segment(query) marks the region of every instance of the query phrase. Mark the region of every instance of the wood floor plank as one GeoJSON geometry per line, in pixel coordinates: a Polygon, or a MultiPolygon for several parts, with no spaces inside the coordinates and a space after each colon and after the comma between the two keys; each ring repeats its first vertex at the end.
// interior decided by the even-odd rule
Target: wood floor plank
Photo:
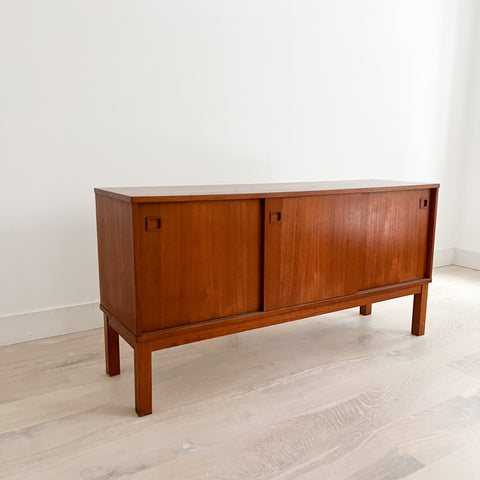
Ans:
{"type": "Polygon", "coordinates": [[[130,346],[121,343],[121,376],[109,378],[105,374],[102,331],[98,330],[0,348],[0,478],[11,480],[73,479],[90,480],[122,479],[137,480],[149,479],[294,480],[429,478],[428,472],[440,472],[435,466],[457,456],[469,464],[477,460],[470,446],[478,442],[480,420],[479,397],[480,320],[479,311],[480,272],[454,267],[436,269],[430,292],[426,336],[419,338],[410,335],[411,299],[404,298],[375,305],[371,317],[361,317],[355,309],[161,351],[153,354],[154,415],[138,419],[133,411],[133,360],[130,346]]]}
{"type": "Polygon", "coordinates": [[[472,387],[472,391],[463,395],[452,398],[437,405],[433,408],[423,410],[390,425],[382,431],[382,435],[387,437],[406,452],[411,452],[418,459],[426,464],[438,461],[451,453],[464,448],[472,444],[480,445],[480,389],[472,387]]]}
{"type": "Polygon", "coordinates": [[[473,376],[480,379],[480,353],[474,353],[470,355],[463,356],[449,363],[449,365],[463,372],[473,376]]]}
{"type": "Polygon", "coordinates": [[[420,470],[405,477],[409,480],[428,480],[451,479],[457,479],[480,480],[480,472],[478,460],[478,453],[480,450],[480,443],[474,443],[470,445],[444,457],[420,470]]]}

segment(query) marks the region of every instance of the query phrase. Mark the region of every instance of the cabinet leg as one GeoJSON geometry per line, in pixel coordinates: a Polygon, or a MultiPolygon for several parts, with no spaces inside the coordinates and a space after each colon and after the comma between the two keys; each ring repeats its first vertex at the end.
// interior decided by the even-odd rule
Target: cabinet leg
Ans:
{"type": "Polygon", "coordinates": [[[426,285],[422,285],[420,293],[414,295],[412,325],[411,333],[418,336],[424,335],[425,331],[426,310],[427,304],[428,288],[428,284],[424,284],[426,285]]]}
{"type": "Polygon", "coordinates": [[[120,371],[119,339],[118,333],[108,324],[108,316],[104,313],[104,327],[105,349],[106,371],[109,376],[119,375],[120,371]]]}
{"type": "Polygon", "coordinates": [[[371,315],[372,311],[372,304],[368,304],[360,306],[360,314],[366,316],[371,315]]]}
{"type": "Polygon", "coordinates": [[[134,349],[135,390],[135,406],[138,416],[144,416],[152,413],[152,389],[151,366],[151,350],[149,346],[142,343],[137,343],[134,349]]]}

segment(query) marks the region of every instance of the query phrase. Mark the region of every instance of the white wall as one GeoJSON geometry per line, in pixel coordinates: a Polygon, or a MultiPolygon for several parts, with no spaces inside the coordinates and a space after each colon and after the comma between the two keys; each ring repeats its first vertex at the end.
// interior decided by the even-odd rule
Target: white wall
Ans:
{"type": "Polygon", "coordinates": [[[460,177],[457,163],[463,156],[464,131],[475,0],[203,0],[135,1],[69,0],[8,0],[0,3],[0,148],[2,201],[0,207],[0,313],[10,329],[16,314],[98,301],[98,289],[93,186],[229,183],[360,178],[383,178],[442,182],[436,248],[447,251],[455,246],[460,177]]]}
{"type": "Polygon", "coordinates": [[[465,138],[465,166],[462,177],[462,183],[463,187],[458,208],[459,214],[459,225],[455,263],[480,269],[480,6],[477,11],[476,21],[474,50],[476,54],[472,67],[470,88],[468,96],[469,100],[467,120],[468,120],[465,138]]]}

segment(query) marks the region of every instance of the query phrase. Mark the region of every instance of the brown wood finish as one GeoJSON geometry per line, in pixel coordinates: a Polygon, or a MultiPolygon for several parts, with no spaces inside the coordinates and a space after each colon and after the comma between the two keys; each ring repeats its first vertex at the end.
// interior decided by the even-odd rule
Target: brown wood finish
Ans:
{"type": "Polygon", "coordinates": [[[337,195],[267,199],[265,205],[265,278],[264,301],[265,311],[355,293],[361,283],[362,246],[361,221],[364,201],[361,194],[337,195]]]}
{"type": "Polygon", "coordinates": [[[151,345],[147,343],[137,343],[134,348],[134,360],[135,382],[135,406],[138,416],[144,416],[152,413],[152,397],[151,364],[151,354],[152,352],[151,345]]]}
{"type": "Polygon", "coordinates": [[[224,200],[256,198],[278,198],[319,195],[358,193],[375,191],[382,192],[431,188],[438,188],[439,184],[427,184],[385,180],[371,179],[369,180],[308,182],[300,182],[257,184],[209,185],[134,187],[104,188],[95,188],[95,194],[115,198],[134,203],[152,203],[178,201],[224,200]]]}
{"type": "Polygon", "coordinates": [[[135,298],[136,293],[135,286],[134,253],[132,211],[132,205],[118,199],[97,195],[96,200],[99,273],[100,287],[100,303],[107,307],[109,311],[133,333],[137,332],[135,298]]]}
{"type": "Polygon", "coordinates": [[[107,310],[104,306],[100,305],[100,308],[108,318],[108,325],[118,333],[132,348],[136,345],[137,341],[140,337],[136,336],[131,332],[107,310]]]}
{"type": "Polygon", "coordinates": [[[315,302],[300,306],[287,307],[275,311],[257,312],[227,318],[208,321],[196,324],[182,326],[151,333],[138,337],[138,342],[146,342],[152,345],[152,351],[202,340],[269,326],[356,307],[367,301],[375,303],[409,295],[413,295],[421,292],[421,282],[413,282],[402,286],[383,287],[358,294],[315,302]]]}
{"type": "Polygon", "coordinates": [[[430,191],[429,220],[428,232],[427,249],[427,261],[425,275],[426,277],[430,278],[432,277],[433,263],[434,247],[436,227],[437,209],[439,188],[431,188],[430,191]]]}
{"type": "Polygon", "coordinates": [[[136,277],[138,310],[138,329],[144,333],[170,327],[259,310],[261,306],[262,241],[263,211],[261,200],[236,200],[231,201],[149,204],[138,205],[134,216],[137,272],[142,272],[136,277]],[[155,231],[148,231],[145,227],[145,217],[161,218],[161,227],[155,231]]]}
{"type": "Polygon", "coordinates": [[[428,284],[423,284],[420,292],[414,295],[413,311],[412,320],[412,324],[411,333],[418,336],[424,335],[425,331],[426,312],[427,304],[428,288],[428,284]]]}
{"type": "Polygon", "coordinates": [[[414,279],[427,278],[428,234],[430,212],[429,208],[420,208],[420,199],[428,198],[430,202],[430,192],[427,188],[417,191],[404,191],[384,193],[368,193],[365,223],[367,227],[364,232],[366,239],[363,249],[365,257],[364,264],[364,279],[358,290],[372,288],[377,286],[394,284],[414,279]]]}
{"type": "Polygon", "coordinates": [[[120,373],[119,339],[119,334],[108,323],[108,316],[104,312],[104,326],[105,348],[106,371],[109,376],[114,376],[120,373]]]}
{"type": "Polygon", "coordinates": [[[269,326],[360,306],[367,301],[376,303],[404,296],[413,295],[421,292],[421,286],[428,282],[428,278],[396,285],[376,288],[354,294],[316,302],[288,307],[272,311],[265,311],[253,312],[220,319],[216,319],[188,325],[179,326],[148,333],[137,337],[132,336],[120,323],[101,307],[108,315],[110,323],[120,334],[133,348],[137,342],[146,342],[152,344],[152,351],[197,341],[269,326]]]}
{"type": "Polygon", "coordinates": [[[428,283],[431,277],[438,185],[412,184],[381,181],[346,182],[199,187],[148,187],[136,189],[96,189],[101,308],[105,314],[105,342],[107,371],[110,375],[119,374],[118,333],[134,348],[136,412],[141,416],[151,413],[151,353],[155,350],[358,306],[362,315],[371,315],[372,303],[407,295],[414,295],[412,334],[424,335],[428,283]]]}
{"type": "Polygon", "coordinates": [[[366,316],[371,315],[372,311],[372,304],[368,304],[364,305],[361,305],[360,308],[360,314],[366,316]]]}

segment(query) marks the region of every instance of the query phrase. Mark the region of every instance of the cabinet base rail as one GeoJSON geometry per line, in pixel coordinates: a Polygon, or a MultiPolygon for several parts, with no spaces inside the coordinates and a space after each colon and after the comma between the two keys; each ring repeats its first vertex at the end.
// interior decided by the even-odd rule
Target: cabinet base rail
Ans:
{"type": "Polygon", "coordinates": [[[138,416],[152,414],[152,386],[151,353],[157,350],[254,329],[360,306],[360,315],[370,315],[373,303],[410,295],[414,295],[411,333],[418,336],[424,335],[428,287],[431,280],[426,278],[410,282],[367,290],[350,295],[269,311],[260,311],[169,328],[136,336],[119,321],[102,305],[100,307],[104,313],[106,371],[109,376],[120,374],[119,335],[134,349],[135,405],[138,416]]]}

